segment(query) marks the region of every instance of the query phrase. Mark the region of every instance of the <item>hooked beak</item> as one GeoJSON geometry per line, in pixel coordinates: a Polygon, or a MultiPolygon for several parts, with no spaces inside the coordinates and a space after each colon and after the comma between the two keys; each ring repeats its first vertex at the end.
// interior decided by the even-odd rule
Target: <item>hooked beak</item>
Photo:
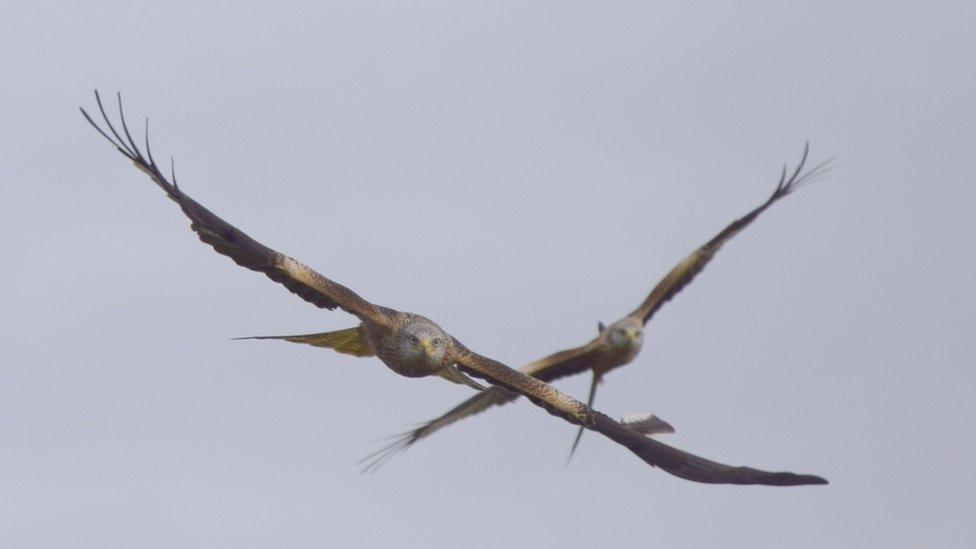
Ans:
{"type": "Polygon", "coordinates": [[[626,334],[629,339],[636,342],[639,339],[640,335],[640,331],[631,329],[626,331],[626,334]]]}
{"type": "Polygon", "coordinates": [[[420,343],[424,350],[427,355],[434,355],[435,347],[430,339],[424,337],[420,343]]]}

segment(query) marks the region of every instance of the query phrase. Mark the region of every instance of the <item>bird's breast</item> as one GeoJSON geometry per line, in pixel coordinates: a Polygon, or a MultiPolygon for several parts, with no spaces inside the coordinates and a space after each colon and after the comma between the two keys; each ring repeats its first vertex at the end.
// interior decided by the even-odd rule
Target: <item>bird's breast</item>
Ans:
{"type": "Polygon", "coordinates": [[[616,368],[623,366],[631,362],[640,351],[640,346],[628,346],[626,347],[609,347],[600,365],[593,369],[599,372],[604,373],[616,368]]]}
{"type": "Polygon", "coordinates": [[[393,335],[381,339],[376,347],[377,356],[385,365],[398,374],[408,377],[423,377],[436,374],[445,366],[434,360],[426,353],[418,352],[404,356],[404,351],[398,344],[393,335]]]}

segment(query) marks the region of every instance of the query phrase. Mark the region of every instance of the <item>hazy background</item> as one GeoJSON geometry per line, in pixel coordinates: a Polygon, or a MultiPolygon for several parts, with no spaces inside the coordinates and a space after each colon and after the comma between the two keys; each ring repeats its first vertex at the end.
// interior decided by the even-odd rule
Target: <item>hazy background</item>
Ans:
{"type": "MultiPolygon", "coordinates": [[[[245,6],[240,3],[33,3],[0,7],[2,285],[0,301],[0,546],[247,546],[488,547],[511,546],[969,547],[975,539],[974,345],[976,65],[973,3],[849,2],[691,7],[683,3],[455,3],[245,6]],[[198,243],[179,210],[84,123],[76,107],[92,108],[95,88],[122,91],[133,126],[149,115],[156,156],[174,155],[184,190],[249,233],[382,304],[431,316],[472,348],[516,366],[593,337],[598,320],[611,321],[630,311],[677,260],[769,195],[783,162],[795,163],[809,138],[814,161],[838,156],[833,174],[776,205],[724,249],[703,274],[654,318],[638,360],[607,377],[596,406],[612,415],[652,410],[678,427],[666,442],[723,462],[825,475],[830,486],[786,489],[698,485],[656,471],[602,437],[587,434],[571,468],[563,466],[574,428],[524,401],[451,427],[393,460],[375,476],[361,476],[354,463],[382,437],[440,413],[471,394],[465,387],[395,376],[379,362],[286,343],[230,342],[231,336],[332,330],[355,325],[353,316],[316,309],[198,243]]],[[[582,375],[558,385],[581,397],[590,379],[582,375]]]]}

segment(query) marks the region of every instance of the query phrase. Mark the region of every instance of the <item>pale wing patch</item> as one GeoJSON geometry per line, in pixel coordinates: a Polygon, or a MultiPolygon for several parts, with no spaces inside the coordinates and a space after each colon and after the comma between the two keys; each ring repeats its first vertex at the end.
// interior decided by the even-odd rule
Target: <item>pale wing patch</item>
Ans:
{"type": "Polygon", "coordinates": [[[642,414],[629,414],[623,417],[620,421],[621,424],[628,428],[649,436],[651,435],[665,433],[674,433],[675,431],[671,425],[653,414],[647,413],[642,414]]]}

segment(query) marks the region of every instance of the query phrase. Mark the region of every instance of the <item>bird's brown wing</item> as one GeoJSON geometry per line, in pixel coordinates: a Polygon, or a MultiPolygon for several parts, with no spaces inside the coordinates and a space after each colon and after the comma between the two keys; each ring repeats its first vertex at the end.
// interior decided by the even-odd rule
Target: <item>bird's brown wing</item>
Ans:
{"type": "Polygon", "coordinates": [[[775,189],[766,201],[742,217],[732,222],[713,238],[690,254],[671,270],[653,289],[641,305],[628,316],[639,318],[646,324],[661,306],[673,297],[695,278],[725,243],[744,229],[771,205],[800,187],[817,179],[827,172],[829,160],[815,166],[803,174],[803,169],[808,156],[809,144],[807,144],[798,165],[787,180],[787,169],[784,165],[781,177],[775,189]]]}
{"type": "Polygon", "coordinates": [[[162,174],[151,154],[148,141],[148,123],[146,133],[146,156],[142,154],[130,134],[125,122],[119,96],[119,113],[123,134],[119,133],[108,118],[100,98],[96,90],[96,100],[108,132],[100,127],[83,108],[81,112],[90,124],[138,168],[144,172],[173,200],[178,203],[184,213],[191,221],[191,229],[196,232],[201,240],[211,246],[219,253],[229,257],[238,264],[252,270],[261,272],[293,293],[321,308],[332,309],[338,307],[362,319],[384,324],[388,323],[389,313],[384,308],[373,305],[348,288],[332,281],[303,264],[289,257],[263,245],[211,212],[180,190],[176,183],[175,173],[171,175],[172,182],[162,174]]]}
{"type": "Polygon", "coordinates": [[[786,472],[769,472],[747,467],[734,467],[709,460],[672,447],[650,438],[624,426],[605,415],[589,408],[578,401],[533,377],[523,374],[489,358],[476,354],[457,342],[453,351],[453,357],[460,368],[469,374],[522,394],[554,415],[597,432],[626,447],[650,465],[658,467],[673,475],[695,482],[729,484],[755,484],[785,486],[792,485],[827,484],[827,480],[813,475],[802,475],[786,472]]]}
{"type": "Polygon", "coordinates": [[[583,372],[595,366],[604,349],[604,340],[598,337],[585,344],[578,347],[557,352],[535,361],[523,367],[521,371],[526,374],[546,382],[583,372]]]}
{"type": "MultiPolygon", "coordinates": [[[[584,371],[591,367],[600,349],[599,339],[595,339],[586,345],[572,349],[561,351],[529,364],[522,368],[520,372],[546,382],[565,376],[584,371]]],[[[410,432],[412,440],[407,446],[445,426],[488,409],[493,406],[506,404],[517,399],[520,395],[505,388],[496,386],[471,397],[437,418],[410,432]]]]}

